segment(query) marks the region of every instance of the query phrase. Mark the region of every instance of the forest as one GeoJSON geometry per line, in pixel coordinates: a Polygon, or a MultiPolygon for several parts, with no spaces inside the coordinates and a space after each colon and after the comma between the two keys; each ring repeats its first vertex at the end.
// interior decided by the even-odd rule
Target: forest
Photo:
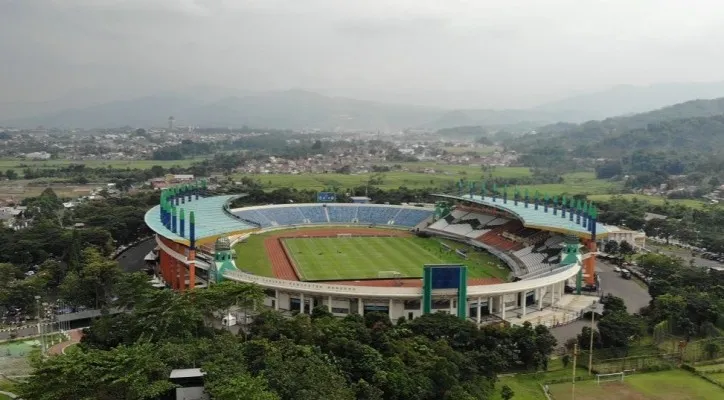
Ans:
{"type": "Polygon", "coordinates": [[[233,333],[226,329],[215,329],[209,323],[212,316],[225,312],[232,307],[251,309],[263,294],[260,287],[232,282],[224,282],[207,290],[190,293],[154,290],[139,283],[135,285],[132,298],[122,298],[121,304],[133,306],[130,313],[101,317],[87,329],[78,349],[63,356],[33,361],[37,372],[19,387],[22,397],[42,400],[111,399],[133,399],[156,398],[169,392],[174,386],[167,378],[171,369],[197,366],[206,372],[205,387],[214,399],[239,399],[239,393],[252,400],[385,399],[460,400],[489,399],[495,388],[496,376],[502,372],[545,370],[557,341],[544,326],[485,327],[481,330],[474,324],[446,314],[431,314],[408,321],[403,318],[393,324],[385,314],[373,313],[335,318],[323,307],[315,307],[310,314],[283,315],[273,310],[260,310],[248,329],[233,333]]]}

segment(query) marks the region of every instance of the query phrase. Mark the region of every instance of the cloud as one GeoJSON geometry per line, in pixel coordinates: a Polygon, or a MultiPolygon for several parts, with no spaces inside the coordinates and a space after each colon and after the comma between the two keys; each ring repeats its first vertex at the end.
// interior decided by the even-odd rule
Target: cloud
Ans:
{"type": "Polygon", "coordinates": [[[434,93],[465,93],[459,100],[472,106],[506,107],[531,105],[580,90],[592,90],[615,84],[648,84],[657,82],[723,80],[724,58],[718,47],[724,36],[724,27],[720,23],[724,3],[718,1],[620,0],[473,0],[342,0],[0,0],[0,36],[13,39],[0,41],[0,51],[6,61],[0,68],[0,102],[14,99],[37,100],[56,97],[80,88],[94,87],[112,97],[205,85],[256,90],[298,88],[323,89],[339,93],[346,90],[350,96],[364,91],[426,93],[428,103],[436,101],[434,93]]]}

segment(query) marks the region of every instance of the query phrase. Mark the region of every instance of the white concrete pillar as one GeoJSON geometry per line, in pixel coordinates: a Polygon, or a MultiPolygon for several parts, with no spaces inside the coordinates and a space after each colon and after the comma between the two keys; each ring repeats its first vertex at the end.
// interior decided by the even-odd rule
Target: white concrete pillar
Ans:
{"type": "Polygon", "coordinates": [[[526,292],[522,292],[521,300],[522,310],[522,316],[525,317],[527,312],[527,294],[526,292]]]}
{"type": "Polygon", "coordinates": [[[481,305],[482,297],[479,296],[477,299],[477,324],[480,324],[481,322],[481,305]]]}
{"type": "Polygon", "coordinates": [[[328,311],[331,312],[332,312],[332,296],[330,296],[332,295],[328,296],[328,311]]]}
{"type": "Polygon", "coordinates": [[[490,296],[492,297],[488,297],[488,303],[487,305],[488,309],[488,313],[491,314],[493,313],[493,305],[494,297],[490,296]]]}
{"type": "Polygon", "coordinates": [[[539,311],[542,310],[543,306],[543,298],[545,294],[544,288],[542,287],[541,287],[537,289],[538,294],[537,298],[538,302],[538,309],[539,311]]]}
{"type": "Polygon", "coordinates": [[[388,309],[388,315],[390,318],[391,320],[393,317],[393,309],[394,303],[393,299],[390,298],[389,300],[388,309]]]}
{"type": "Polygon", "coordinates": [[[275,289],[275,310],[279,310],[279,293],[278,289],[275,289]]]}
{"type": "Polygon", "coordinates": [[[506,310],[505,301],[505,295],[501,295],[500,298],[501,316],[502,319],[505,320],[505,314],[506,310]]]}
{"type": "Polygon", "coordinates": [[[551,293],[551,305],[555,304],[556,289],[556,285],[554,284],[553,283],[550,287],[551,293]]]}
{"type": "Polygon", "coordinates": [[[303,313],[305,312],[305,301],[304,294],[302,293],[300,293],[300,312],[303,313]]]}
{"type": "Polygon", "coordinates": [[[363,303],[363,299],[362,298],[358,298],[358,314],[363,315],[364,313],[363,303]]]}
{"type": "Polygon", "coordinates": [[[452,297],[450,300],[450,308],[449,310],[451,315],[456,315],[455,311],[454,310],[454,300],[452,297]]]}

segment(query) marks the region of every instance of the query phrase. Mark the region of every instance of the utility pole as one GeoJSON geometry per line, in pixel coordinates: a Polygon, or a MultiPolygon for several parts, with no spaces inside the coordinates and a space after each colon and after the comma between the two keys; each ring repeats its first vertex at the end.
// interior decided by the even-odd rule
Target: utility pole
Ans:
{"type": "Polygon", "coordinates": [[[595,312],[595,308],[591,310],[591,325],[590,330],[591,328],[590,337],[589,358],[589,364],[588,373],[590,377],[592,374],[592,361],[594,337],[595,312]]]}
{"type": "Polygon", "coordinates": [[[578,350],[578,343],[574,344],[572,370],[572,385],[571,400],[575,400],[575,393],[576,373],[576,369],[578,350]]]}

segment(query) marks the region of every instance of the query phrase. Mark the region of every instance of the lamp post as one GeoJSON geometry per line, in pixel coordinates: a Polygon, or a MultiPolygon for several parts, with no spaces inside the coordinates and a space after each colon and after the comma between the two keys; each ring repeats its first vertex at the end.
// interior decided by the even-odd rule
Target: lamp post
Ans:
{"type": "Polygon", "coordinates": [[[589,361],[588,372],[589,376],[592,375],[592,361],[594,337],[595,315],[595,308],[596,310],[595,304],[591,306],[591,322],[590,333],[589,356],[589,361]]]}

